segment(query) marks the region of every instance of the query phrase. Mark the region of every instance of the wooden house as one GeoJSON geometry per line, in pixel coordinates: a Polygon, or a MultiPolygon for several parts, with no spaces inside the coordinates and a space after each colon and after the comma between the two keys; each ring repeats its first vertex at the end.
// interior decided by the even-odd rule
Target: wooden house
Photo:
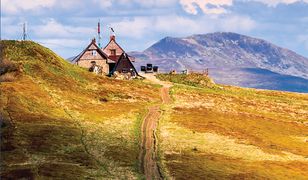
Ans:
{"type": "Polygon", "coordinates": [[[107,55],[97,46],[95,39],[93,39],[89,45],[77,56],[71,62],[79,66],[89,69],[89,72],[95,66],[99,66],[102,72],[102,73],[106,74],[110,74],[110,73],[113,69],[115,65],[116,61],[109,59],[107,55]]]}
{"type": "Polygon", "coordinates": [[[138,73],[131,61],[128,55],[124,52],[125,53],[122,53],[118,60],[117,61],[117,62],[112,72],[113,73],[118,72],[116,73],[123,74],[129,74],[133,77],[135,77],[139,74],[138,73]]]}

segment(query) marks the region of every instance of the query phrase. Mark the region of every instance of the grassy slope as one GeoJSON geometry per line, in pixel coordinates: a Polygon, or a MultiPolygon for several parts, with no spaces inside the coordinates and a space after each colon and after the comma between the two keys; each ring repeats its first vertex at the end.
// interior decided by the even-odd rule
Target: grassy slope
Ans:
{"type": "Polygon", "coordinates": [[[141,176],[138,169],[139,138],[140,122],[146,111],[146,107],[152,103],[156,103],[160,101],[158,88],[140,81],[125,81],[115,80],[92,74],[78,67],[71,65],[48,49],[32,42],[1,41],[2,55],[1,59],[11,66],[14,66],[13,71],[2,75],[3,77],[9,74],[14,77],[12,82],[1,82],[0,87],[1,139],[1,177],[6,178],[31,177],[42,178],[83,179],[87,178],[108,177],[137,178],[141,176]]]}
{"type": "Polygon", "coordinates": [[[174,86],[171,91],[174,101],[173,105],[165,108],[165,115],[160,124],[160,145],[162,160],[166,173],[178,179],[188,179],[192,177],[203,179],[249,179],[253,178],[262,179],[308,179],[308,126],[308,94],[287,93],[240,88],[227,86],[221,87],[211,85],[211,88],[193,83],[187,83],[191,78],[194,83],[197,75],[186,76],[184,81],[179,81],[183,75],[177,75],[171,78],[172,75],[160,75],[160,79],[168,79],[174,82],[181,83],[174,86]]]}

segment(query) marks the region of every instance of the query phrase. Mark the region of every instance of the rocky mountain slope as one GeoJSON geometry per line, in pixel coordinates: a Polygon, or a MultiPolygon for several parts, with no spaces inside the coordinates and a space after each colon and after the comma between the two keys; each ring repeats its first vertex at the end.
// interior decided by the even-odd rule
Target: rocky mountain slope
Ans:
{"type": "MultiPolygon", "coordinates": [[[[167,37],[154,44],[143,52],[132,52],[131,55],[136,57],[136,65],[138,66],[147,63],[152,63],[158,65],[162,71],[169,71],[173,69],[180,71],[184,69],[190,69],[194,71],[201,71],[207,68],[209,68],[216,72],[212,73],[215,81],[222,82],[226,82],[228,80],[229,73],[234,74],[239,73],[235,70],[241,71],[241,68],[254,68],[262,70],[263,69],[283,75],[288,75],[308,79],[308,59],[289,50],[279,47],[264,40],[254,38],[234,33],[210,33],[212,34],[195,35],[183,38],[179,38],[167,37]],[[228,70],[228,73],[223,73],[226,75],[218,77],[215,75],[228,70]],[[229,71],[231,68],[235,71],[229,71]]],[[[240,76],[239,78],[235,78],[228,83],[232,84],[237,84],[241,86],[252,87],[256,87],[254,84],[246,83],[246,80],[249,81],[246,77],[240,76]]],[[[262,77],[266,80],[272,79],[270,73],[262,77]]],[[[269,89],[278,89],[269,84],[263,87],[269,89]]],[[[289,84],[290,88],[289,89],[296,91],[292,84],[289,84]]],[[[255,76],[255,71],[250,73],[255,76]]]]}

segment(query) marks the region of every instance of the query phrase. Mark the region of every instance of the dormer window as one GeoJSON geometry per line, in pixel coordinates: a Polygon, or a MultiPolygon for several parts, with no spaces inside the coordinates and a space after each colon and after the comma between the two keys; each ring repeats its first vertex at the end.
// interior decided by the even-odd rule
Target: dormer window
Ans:
{"type": "Polygon", "coordinates": [[[114,56],[116,55],[116,49],[111,49],[110,52],[111,55],[114,56]]]}
{"type": "Polygon", "coordinates": [[[97,51],[96,50],[92,50],[92,56],[96,56],[97,55],[97,51]]]}

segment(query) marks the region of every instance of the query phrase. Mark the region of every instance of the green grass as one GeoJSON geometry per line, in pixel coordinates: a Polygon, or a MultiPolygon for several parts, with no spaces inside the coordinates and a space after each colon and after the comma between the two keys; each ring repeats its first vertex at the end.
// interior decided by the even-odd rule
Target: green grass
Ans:
{"type": "Polygon", "coordinates": [[[95,75],[67,62],[48,49],[30,41],[21,42],[13,41],[1,41],[1,47],[3,48],[2,59],[19,68],[14,68],[15,77],[14,81],[0,83],[0,113],[2,118],[1,137],[1,152],[3,156],[1,163],[1,178],[19,178],[26,177],[44,179],[48,178],[75,179],[98,179],[103,177],[129,179],[133,179],[142,177],[137,167],[139,151],[139,135],[136,130],[140,127],[141,118],[148,106],[160,102],[159,87],[139,81],[123,81],[95,75]]]}
{"type": "Polygon", "coordinates": [[[187,75],[185,74],[160,74],[156,75],[157,78],[163,81],[169,81],[174,83],[183,84],[196,87],[203,87],[214,88],[216,87],[214,82],[207,76],[202,74],[196,73],[192,73],[187,75]]]}

